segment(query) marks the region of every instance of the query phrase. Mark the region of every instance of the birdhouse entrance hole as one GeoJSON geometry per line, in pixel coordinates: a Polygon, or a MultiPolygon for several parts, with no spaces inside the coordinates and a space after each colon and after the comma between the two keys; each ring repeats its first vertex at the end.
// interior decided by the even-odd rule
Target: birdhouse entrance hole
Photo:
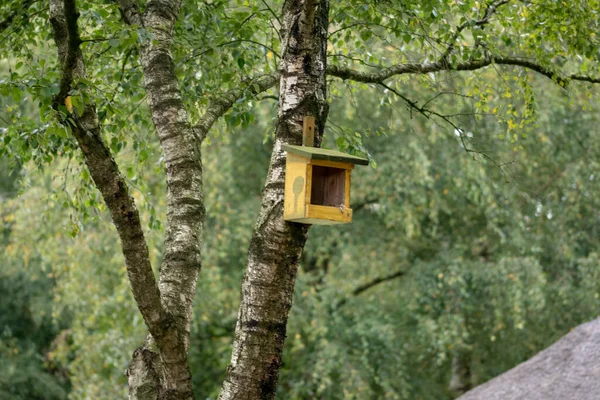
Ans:
{"type": "Polygon", "coordinates": [[[346,173],[345,169],[314,165],[312,168],[312,179],[310,204],[337,207],[344,204],[345,187],[346,173]]]}

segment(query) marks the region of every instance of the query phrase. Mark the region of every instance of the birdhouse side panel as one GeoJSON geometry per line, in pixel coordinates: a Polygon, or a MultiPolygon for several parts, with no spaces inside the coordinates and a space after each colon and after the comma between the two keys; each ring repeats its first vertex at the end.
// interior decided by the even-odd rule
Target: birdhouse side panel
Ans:
{"type": "Polygon", "coordinates": [[[350,196],[351,190],[350,192],[351,184],[351,170],[349,169],[345,171],[345,190],[344,203],[345,207],[349,209],[350,207],[350,196]]]}
{"type": "Polygon", "coordinates": [[[306,158],[293,154],[288,153],[286,159],[286,174],[285,183],[284,206],[284,220],[293,220],[305,217],[306,209],[305,201],[306,197],[307,177],[308,161],[306,158]]]}

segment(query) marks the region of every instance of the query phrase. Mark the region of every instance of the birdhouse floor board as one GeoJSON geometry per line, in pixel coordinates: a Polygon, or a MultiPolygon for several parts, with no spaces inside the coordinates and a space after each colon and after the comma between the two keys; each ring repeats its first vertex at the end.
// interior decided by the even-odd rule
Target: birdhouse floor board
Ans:
{"type": "Polygon", "coordinates": [[[326,226],[331,225],[336,225],[348,223],[350,221],[341,221],[325,220],[314,218],[302,218],[300,219],[288,219],[288,221],[293,222],[301,223],[305,224],[318,225],[326,226]]]}
{"type": "Polygon", "coordinates": [[[333,221],[343,223],[352,222],[352,210],[342,205],[338,207],[331,207],[327,206],[315,205],[311,204],[306,206],[307,208],[307,212],[306,214],[308,219],[312,218],[322,220],[329,221],[333,221]]]}

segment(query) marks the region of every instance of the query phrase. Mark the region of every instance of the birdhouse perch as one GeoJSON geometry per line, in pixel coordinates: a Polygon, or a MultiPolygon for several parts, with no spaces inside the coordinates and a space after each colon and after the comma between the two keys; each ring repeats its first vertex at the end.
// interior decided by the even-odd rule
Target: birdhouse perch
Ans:
{"type": "Polygon", "coordinates": [[[350,196],[351,172],[355,165],[368,165],[367,159],[350,155],[334,150],[330,150],[312,147],[314,142],[314,117],[304,117],[303,146],[283,145],[282,147],[287,153],[284,204],[284,220],[308,224],[328,225],[342,223],[348,223],[352,221],[352,210],[350,206],[350,196]]]}

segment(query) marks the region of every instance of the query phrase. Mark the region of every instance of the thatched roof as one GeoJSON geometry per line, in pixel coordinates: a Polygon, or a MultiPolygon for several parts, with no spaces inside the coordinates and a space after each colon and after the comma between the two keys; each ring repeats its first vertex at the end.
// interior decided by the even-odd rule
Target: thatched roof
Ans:
{"type": "Polygon", "coordinates": [[[600,400],[600,318],[593,321],[580,325],[558,341],[529,360],[461,396],[458,400],[600,400]]]}

